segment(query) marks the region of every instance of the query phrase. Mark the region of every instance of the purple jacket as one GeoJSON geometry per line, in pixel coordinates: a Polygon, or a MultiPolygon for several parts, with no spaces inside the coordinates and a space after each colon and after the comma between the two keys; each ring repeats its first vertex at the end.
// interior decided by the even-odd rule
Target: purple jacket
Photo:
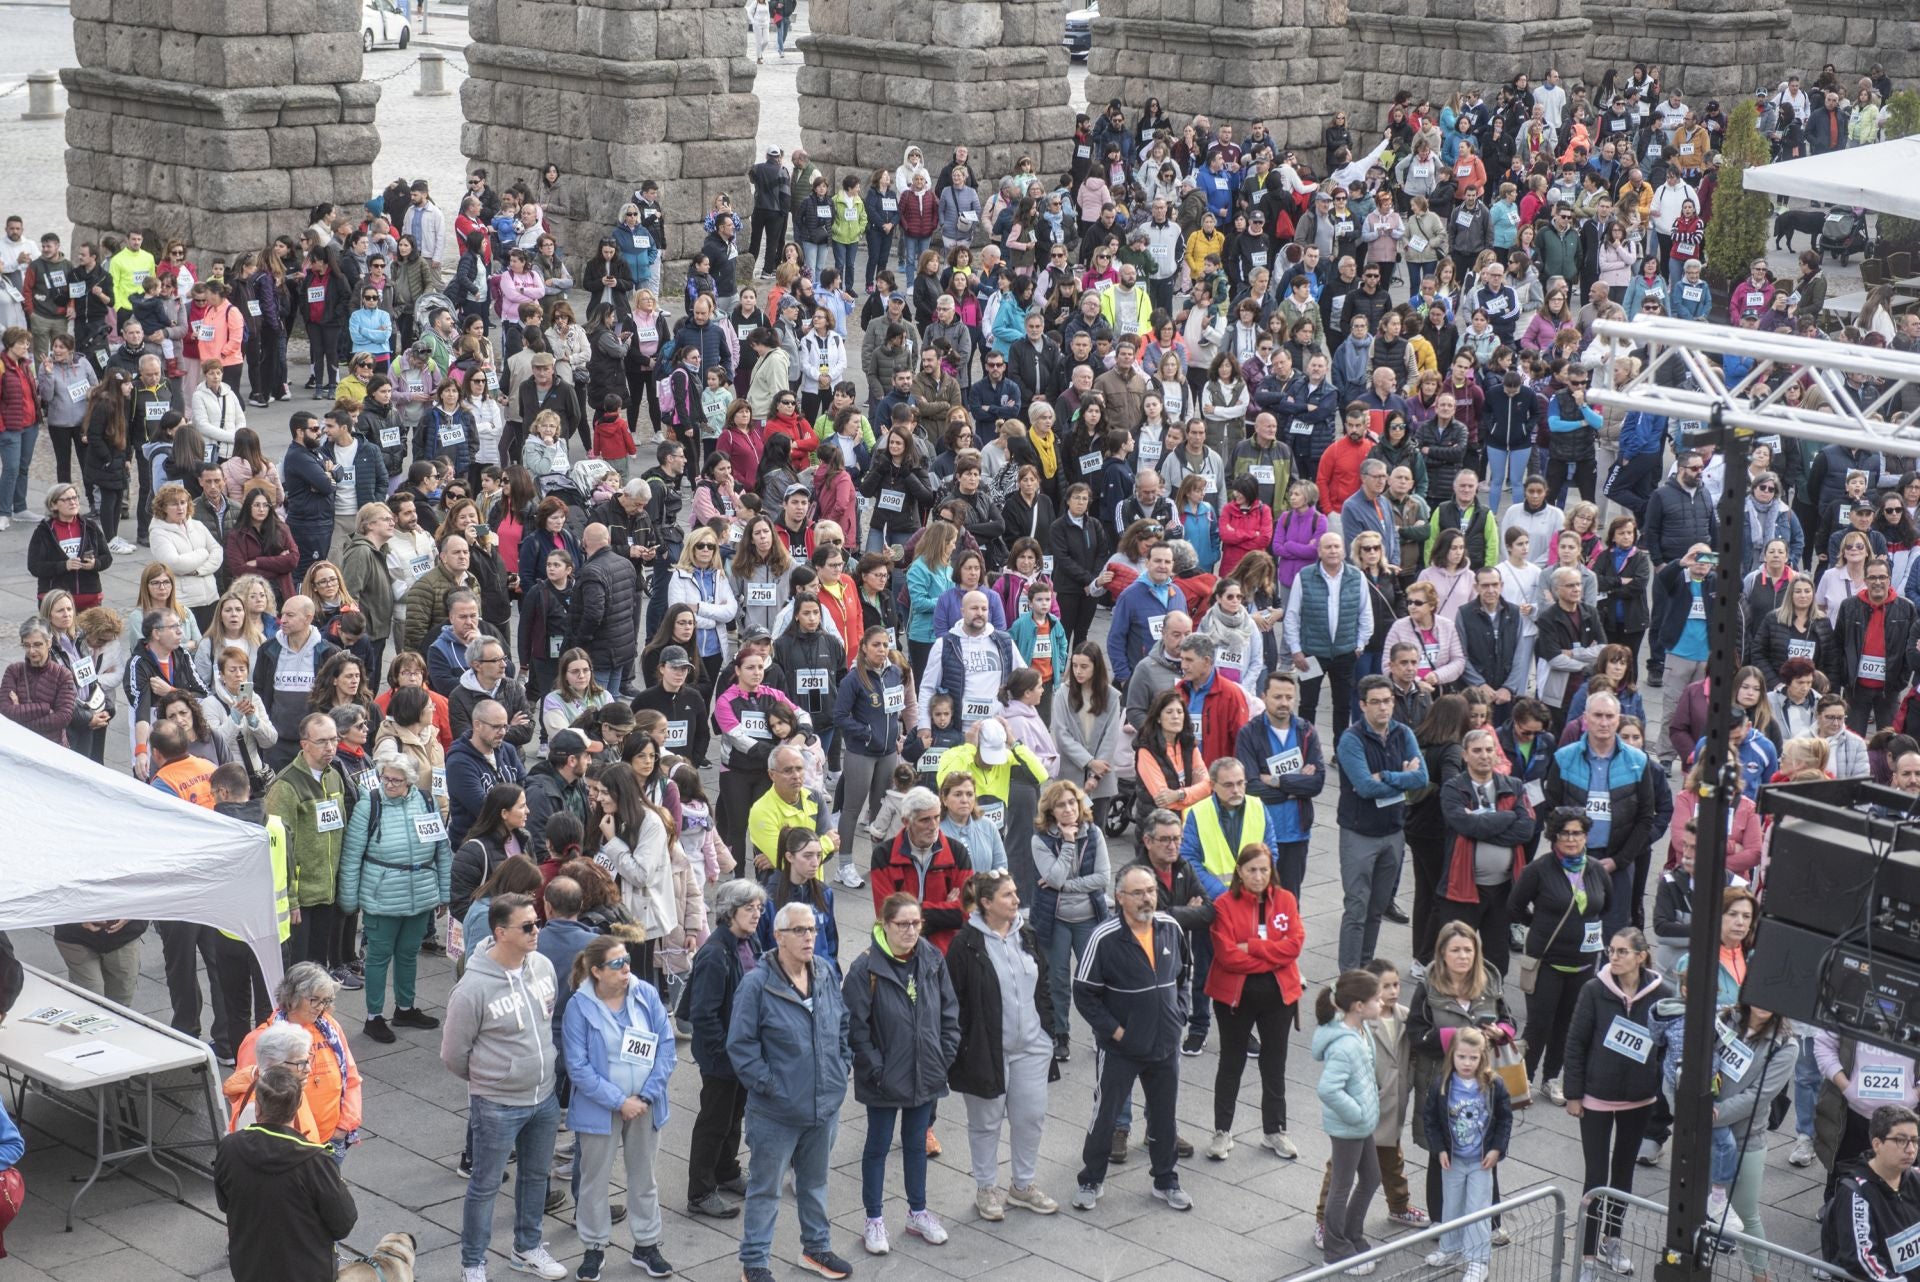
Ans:
{"type": "Polygon", "coordinates": [[[1316,508],[1310,507],[1302,512],[1289,508],[1275,515],[1272,551],[1276,561],[1278,581],[1283,588],[1290,587],[1300,569],[1318,559],[1318,541],[1328,528],[1327,518],[1316,508]]]}

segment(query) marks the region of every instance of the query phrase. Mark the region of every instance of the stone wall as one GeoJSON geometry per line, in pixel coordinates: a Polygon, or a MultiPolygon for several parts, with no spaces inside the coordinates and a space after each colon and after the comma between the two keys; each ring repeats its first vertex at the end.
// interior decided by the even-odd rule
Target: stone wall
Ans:
{"type": "MultiPolygon", "coordinates": [[[[612,227],[621,206],[647,178],[659,182],[668,219],[666,263],[683,272],[702,235],[699,224],[719,193],[730,191],[739,202],[752,161],[760,112],[740,7],[731,0],[564,0],[470,0],[468,78],[461,86],[463,151],[471,164],[488,166],[495,188],[535,179],[549,161],[559,166],[572,204],[564,214],[571,226],[612,227]]],[[[578,258],[588,247],[570,244],[564,251],[578,258]]]]}
{"type": "Polygon", "coordinates": [[[1317,151],[1322,127],[1341,102],[1343,76],[1349,55],[1348,0],[1106,0],[1094,25],[1086,88],[1089,112],[1096,115],[1110,99],[1119,98],[1132,117],[1144,103],[1143,84],[1149,84],[1167,113],[1178,123],[1195,114],[1207,114],[1215,125],[1233,124],[1244,139],[1246,124],[1262,119],[1282,145],[1317,151]]]}
{"type": "Polygon", "coordinates": [[[1852,86],[1876,63],[1881,64],[1898,88],[1912,87],[1920,77],[1920,12],[1911,0],[1792,0],[1791,67],[1811,82],[1825,63],[1833,62],[1844,86],[1852,86]]]}
{"type": "Polygon", "coordinates": [[[1074,115],[1068,104],[1067,57],[1061,43],[1064,0],[823,0],[810,0],[810,34],[797,42],[806,61],[798,76],[803,141],[811,157],[821,165],[865,169],[900,165],[907,145],[919,144],[930,169],[937,173],[957,143],[969,146],[978,186],[1011,172],[1020,155],[1032,156],[1038,173],[1051,178],[1067,168],[1074,115]]]}
{"type": "Polygon", "coordinates": [[[1523,71],[1537,81],[1550,65],[1561,67],[1569,84],[1582,62],[1591,28],[1581,0],[1349,0],[1350,43],[1343,95],[1357,137],[1384,125],[1386,107],[1401,87],[1420,94],[1470,82],[1490,88],[1523,71]]]}
{"type": "Polygon", "coordinates": [[[367,199],[380,142],[373,120],[380,87],[363,82],[357,0],[72,0],[76,68],[65,68],[68,211],[78,240],[136,227],[183,238],[197,251],[223,256],[259,250],[276,234],[297,233],[320,202],[354,206],[367,199]]]}
{"type": "MultiPolygon", "coordinates": [[[[1629,0],[1613,4],[1597,4],[1588,12],[1594,26],[1588,50],[1589,65],[1599,70],[1616,65],[1624,75],[1636,62],[1661,67],[1663,87],[1679,86],[1687,102],[1699,105],[1717,96],[1725,109],[1763,84],[1777,85],[1788,65],[1789,49],[1799,59],[1799,31],[1788,34],[1794,19],[1782,0],[1629,0]]],[[[1587,79],[1597,83],[1601,71],[1596,69],[1587,79]]]]}

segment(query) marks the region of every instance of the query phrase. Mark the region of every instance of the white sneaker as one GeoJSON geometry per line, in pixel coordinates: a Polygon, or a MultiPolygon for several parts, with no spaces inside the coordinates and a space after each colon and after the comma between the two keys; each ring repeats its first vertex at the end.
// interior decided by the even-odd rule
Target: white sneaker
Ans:
{"type": "Polygon", "coordinates": [[[849,889],[860,889],[866,884],[850,861],[843,857],[837,876],[840,885],[849,889]]]}
{"type": "Polygon", "coordinates": [[[929,1209],[915,1212],[910,1211],[906,1224],[907,1233],[920,1237],[930,1245],[941,1245],[949,1240],[949,1234],[940,1221],[929,1209]]]}
{"type": "Polygon", "coordinates": [[[1442,1249],[1436,1249],[1425,1256],[1424,1263],[1428,1268],[1439,1269],[1448,1267],[1461,1259],[1462,1252],[1442,1249]]]}
{"type": "Polygon", "coordinates": [[[1377,1261],[1368,1261],[1348,1268],[1345,1272],[1350,1276],[1364,1276],[1372,1274],[1377,1268],[1377,1261]]]}
{"type": "Polygon", "coordinates": [[[484,1263],[480,1265],[462,1268],[462,1277],[461,1282],[488,1282],[487,1268],[484,1263]]]}
{"type": "Polygon", "coordinates": [[[1485,1282],[1488,1275],[1488,1265],[1483,1262],[1473,1262],[1466,1266],[1463,1276],[1463,1282],[1485,1282]]]}
{"type": "Polygon", "coordinates": [[[883,1218],[869,1218],[865,1224],[863,1239],[865,1250],[872,1255],[884,1255],[890,1253],[890,1241],[883,1218]]]}
{"type": "Polygon", "coordinates": [[[1232,1135],[1226,1131],[1215,1131],[1207,1148],[1207,1155],[1210,1159],[1218,1161],[1225,1160],[1233,1150],[1234,1142],[1232,1135]]]}
{"type": "Polygon", "coordinates": [[[117,537],[109,542],[109,549],[113,554],[122,556],[132,554],[135,550],[135,545],[117,537]]]}
{"type": "Polygon", "coordinates": [[[1598,1245],[1597,1258],[1609,1271],[1621,1276],[1631,1276],[1634,1272],[1634,1265],[1621,1240],[1617,1237],[1603,1237],[1598,1245]]]}
{"type": "Polygon", "coordinates": [[[546,1243],[542,1243],[531,1251],[524,1253],[514,1250],[509,1254],[509,1266],[516,1271],[533,1274],[553,1282],[567,1277],[567,1269],[549,1253],[546,1243]]]}
{"type": "Polygon", "coordinates": [[[1297,1147],[1284,1131],[1262,1135],[1261,1145],[1284,1159],[1293,1160],[1298,1158],[1299,1154],[1297,1147]]]}
{"type": "Polygon", "coordinates": [[[1737,1233],[1744,1230],[1744,1220],[1730,1207],[1726,1190],[1717,1186],[1710,1191],[1707,1215],[1711,1227],[1737,1233]]]}
{"type": "Polygon", "coordinates": [[[5,531],[11,528],[11,518],[7,516],[0,516],[0,531],[5,531]]]}
{"type": "Polygon", "coordinates": [[[1642,1140],[1636,1159],[1638,1164],[1645,1167],[1656,1167],[1664,1155],[1665,1145],[1650,1138],[1642,1140]]]}
{"type": "Polygon", "coordinates": [[[1790,1152],[1788,1162],[1795,1167],[1805,1167],[1811,1165],[1816,1157],[1814,1142],[1811,1136],[1798,1136],[1790,1152]]]}

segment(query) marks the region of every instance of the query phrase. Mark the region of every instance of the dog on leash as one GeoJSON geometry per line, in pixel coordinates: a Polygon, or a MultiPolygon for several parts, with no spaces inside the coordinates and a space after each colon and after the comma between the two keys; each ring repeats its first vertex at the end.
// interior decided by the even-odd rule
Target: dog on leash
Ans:
{"type": "Polygon", "coordinates": [[[1795,233],[1802,232],[1817,241],[1828,212],[1819,208],[1783,209],[1776,213],[1773,223],[1773,237],[1775,248],[1783,248],[1789,252],[1793,249],[1792,238],[1795,233]]]}
{"type": "Polygon", "coordinates": [[[336,1282],[413,1282],[416,1240],[409,1232],[395,1232],[384,1236],[368,1256],[348,1263],[337,1273],[336,1282]]]}

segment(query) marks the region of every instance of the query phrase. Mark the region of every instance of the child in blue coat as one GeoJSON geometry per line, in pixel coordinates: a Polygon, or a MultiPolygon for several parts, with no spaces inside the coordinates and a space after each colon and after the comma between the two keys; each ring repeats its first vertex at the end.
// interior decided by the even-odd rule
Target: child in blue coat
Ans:
{"type": "Polygon", "coordinates": [[[1367,1209],[1382,1180],[1373,1136],[1379,1121],[1380,1103],[1371,1043],[1365,1025],[1380,1015],[1380,979],[1366,970],[1349,970],[1318,995],[1315,1011],[1319,1026],[1312,1040],[1312,1057],[1324,1065],[1316,1090],[1322,1104],[1322,1127],[1331,1142],[1329,1187],[1326,1208],[1323,1259],[1330,1264],[1369,1250],[1363,1231],[1367,1209]]]}

